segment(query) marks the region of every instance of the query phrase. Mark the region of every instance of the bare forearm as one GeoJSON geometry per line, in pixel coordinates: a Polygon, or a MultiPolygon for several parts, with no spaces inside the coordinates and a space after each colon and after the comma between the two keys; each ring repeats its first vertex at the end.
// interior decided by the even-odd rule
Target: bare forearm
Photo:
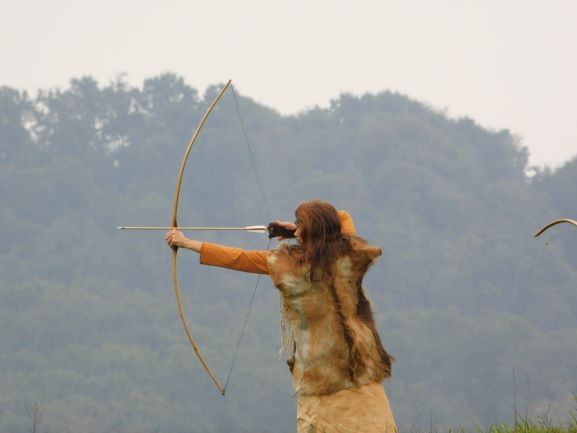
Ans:
{"type": "Polygon", "coordinates": [[[191,239],[187,239],[181,247],[182,248],[184,248],[200,253],[201,247],[202,249],[203,242],[196,240],[191,239]]]}
{"type": "Polygon", "coordinates": [[[172,248],[183,248],[191,250],[196,252],[200,252],[202,247],[203,242],[186,238],[182,232],[176,229],[172,229],[166,233],[165,238],[168,245],[172,248]]]}

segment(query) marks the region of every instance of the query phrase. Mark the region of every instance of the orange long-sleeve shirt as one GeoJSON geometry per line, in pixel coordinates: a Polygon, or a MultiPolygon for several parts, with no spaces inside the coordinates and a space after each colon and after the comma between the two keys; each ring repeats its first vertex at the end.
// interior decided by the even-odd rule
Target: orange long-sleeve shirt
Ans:
{"type": "MultiPolygon", "coordinates": [[[[269,274],[267,260],[270,250],[245,250],[241,248],[230,247],[208,242],[203,242],[200,252],[200,263],[202,264],[226,268],[239,271],[262,274],[269,274]]],[[[341,233],[348,235],[356,235],[356,230],[351,215],[346,211],[337,211],[341,222],[341,233]]]]}

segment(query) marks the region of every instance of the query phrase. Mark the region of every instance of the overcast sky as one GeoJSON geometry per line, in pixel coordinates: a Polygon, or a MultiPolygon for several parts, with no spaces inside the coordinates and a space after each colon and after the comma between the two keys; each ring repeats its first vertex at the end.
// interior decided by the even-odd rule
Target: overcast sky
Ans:
{"type": "Polygon", "coordinates": [[[166,0],[160,1],[0,0],[0,84],[33,91],[39,88],[66,87],[70,78],[89,74],[105,84],[124,72],[128,81],[139,86],[144,79],[170,70],[184,77],[189,84],[203,91],[206,86],[232,78],[240,92],[287,115],[318,105],[324,107],[342,92],[357,94],[393,90],[445,110],[453,117],[468,115],[487,128],[508,129],[520,136],[531,153],[531,164],[556,166],[577,154],[577,0],[417,0],[413,1],[267,0],[166,0]]]}

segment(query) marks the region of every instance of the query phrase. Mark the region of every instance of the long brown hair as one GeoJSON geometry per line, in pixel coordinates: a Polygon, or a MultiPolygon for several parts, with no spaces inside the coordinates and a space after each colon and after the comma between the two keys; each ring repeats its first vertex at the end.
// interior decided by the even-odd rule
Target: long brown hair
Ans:
{"type": "Polygon", "coordinates": [[[352,248],[349,238],[341,233],[341,223],[337,211],[330,203],[319,200],[312,200],[300,204],[295,212],[296,223],[300,231],[300,245],[296,248],[302,253],[301,262],[310,265],[310,277],[312,281],[331,274],[330,266],[337,258],[351,252],[352,248]]]}

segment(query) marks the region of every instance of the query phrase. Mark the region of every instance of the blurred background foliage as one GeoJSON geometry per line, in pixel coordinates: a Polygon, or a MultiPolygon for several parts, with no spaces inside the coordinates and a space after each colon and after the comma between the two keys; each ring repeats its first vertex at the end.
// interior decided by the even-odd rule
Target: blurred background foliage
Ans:
{"type": "MultiPolygon", "coordinates": [[[[72,80],[68,88],[40,91],[36,96],[0,86],[0,430],[13,433],[31,430],[31,408],[41,401],[43,432],[286,432],[294,430],[295,406],[287,368],[279,356],[278,297],[268,278],[260,286],[226,399],[220,397],[189,347],[176,312],[169,267],[170,255],[161,233],[116,232],[117,225],[168,225],[178,165],[193,129],[220,86],[210,87],[203,96],[173,73],[148,79],[139,89],[120,80],[102,87],[90,76],[72,80]]],[[[531,238],[534,231],[554,217],[576,217],[577,158],[554,170],[528,167],[528,151],[509,130],[489,131],[468,118],[450,118],[443,112],[392,91],[359,97],[343,94],[327,108],[315,108],[287,118],[241,94],[238,99],[274,219],[291,219],[298,202],[319,197],[351,212],[360,235],[383,248],[384,255],[365,278],[385,345],[397,359],[391,379],[385,383],[400,429],[481,425],[512,420],[514,406],[531,415],[547,410],[562,422],[573,408],[577,385],[577,229],[560,226],[545,235],[549,244],[531,238]]],[[[191,155],[183,184],[179,222],[183,225],[247,225],[268,223],[232,96],[229,91],[211,115],[191,155]]],[[[188,320],[209,362],[221,377],[227,373],[256,276],[200,266],[194,253],[180,253],[181,282],[188,320]]],[[[257,235],[204,233],[201,239],[250,248],[266,248],[267,240],[257,235]]]]}

